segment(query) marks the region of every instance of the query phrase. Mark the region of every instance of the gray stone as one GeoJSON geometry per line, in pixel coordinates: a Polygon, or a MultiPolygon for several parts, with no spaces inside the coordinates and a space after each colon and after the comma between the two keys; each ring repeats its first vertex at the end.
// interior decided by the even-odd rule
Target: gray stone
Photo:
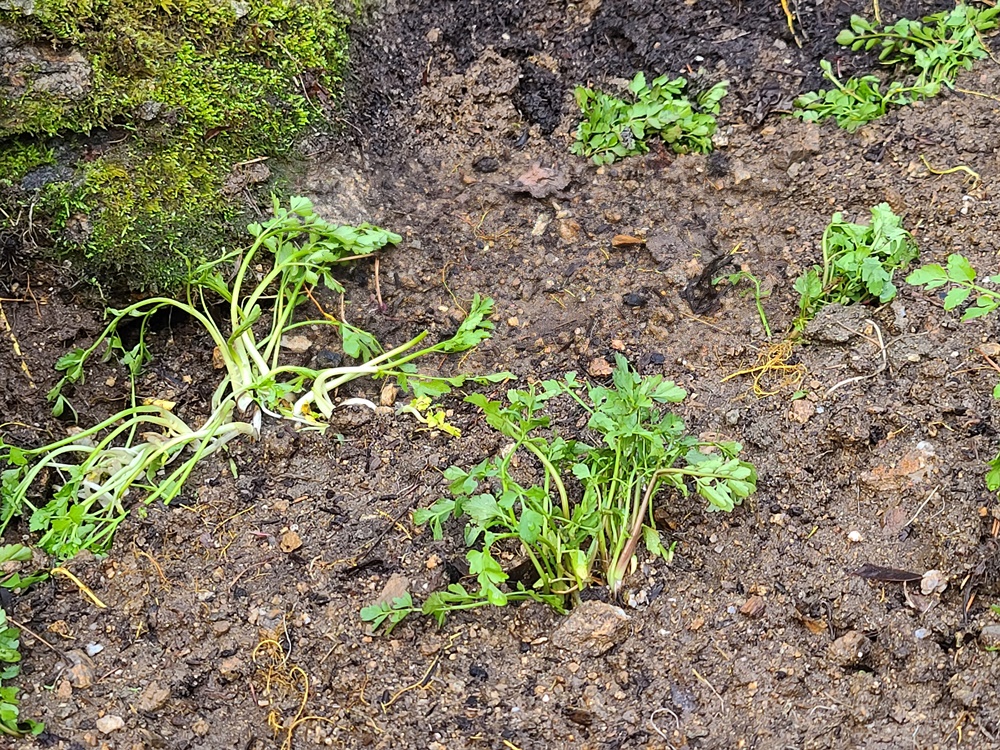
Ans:
{"type": "Polygon", "coordinates": [[[1000,649],[1000,624],[992,624],[983,627],[980,633],[980,644],[985,648],[996,649],[1000,649]]]}
{"type": "Polygon", "coordinates": [[[813,320],[809,322],[805,330],[806,336],[811,342],[829,344],[844,344],[860,335],[868,319],[866,309],[860,305],[845,306],[834,303],[823,307],[813,320]]]}
{"type": "Polygon", "coordinates": [[[552,636],[552,643],[559,648],[590,657],[600,656],[625,640],[629,633],[630,618],[622,608],[598,601],[591,600],[582,603],[557,627],[552,636]]]}
{"type": "Polygon", "coordinates": [[[78,49],[57,49],[29,44],[20,39],[14,31],[0,26],[0,91],[12,97],[17,97],[29,92],[43,92],[70,100],[79,100],[86,96],[92,86],[92,66],[78,49]]]}
{"type": "Polygon", "coordinates": [[[872,642],[861,632],[852,629],[829,645],[828,654],[831,660],[843,667],[854,667],[864,664],[870,657],[872,642]]]}

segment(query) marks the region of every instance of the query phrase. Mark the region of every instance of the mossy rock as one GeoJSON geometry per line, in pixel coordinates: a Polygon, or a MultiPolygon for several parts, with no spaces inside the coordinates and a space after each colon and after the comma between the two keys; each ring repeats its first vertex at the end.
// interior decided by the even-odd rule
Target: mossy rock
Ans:
{"type": "Polygon", "coordinates": [[[349,14],[319,0],[54,0],[6,0],[22,8],[0,12],[0,47],[8,47],[6,80],[0,82],[0,168],[0,183],[22,188],[22,200],[35,204],[35,221],[46,223],[59,253],[70,260],[84,275],[135,290],[168,288],[182,275],[187,263],[218,252],[227,242],[227,228],[240,223],[241,202],[221,190],[228,180],[232,188],[234,166],[288,155],[304,127],[323,118],[323,111],[337,95],[346,63],[349,14]],[[55,164],[72,166],[72,179],[32,181],[33,170],[55,164]]]}

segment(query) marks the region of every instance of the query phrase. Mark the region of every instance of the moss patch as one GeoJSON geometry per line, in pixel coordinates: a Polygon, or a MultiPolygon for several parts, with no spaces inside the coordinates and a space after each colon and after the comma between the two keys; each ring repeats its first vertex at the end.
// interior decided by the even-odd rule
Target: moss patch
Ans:
{"type": "MultiPolygon", "coordinates": [[[[72,181],[49,184],[33,199],[45,215],[60,252],[79,262],[87,275],[129,282],[130,288],[167,288],[188,260],[216,252],[227,236],[218,230],[241,214],[237,200],[220,197],[220,188],[236,163],[288,153],[304,126],[320,117],[329,98],[338,90],[346,61],[348,17],[320,0],[38,0],[31,15],[0,11],[0,24],[13,28],[24,40],[63,50],[71,47],[81,52],[91,71],[89,83],[73,95],[26,85],[0,109],[0,132],[10,137],[0,147],[0,163],[24,161],[24,138],[79,134],[68,160],[76,171],[72,181]],[[97,132],[120,133],[120,137],[86,138],[97,132]]],[[[7,172],[17,180],[33,167],[7,172]]]]}

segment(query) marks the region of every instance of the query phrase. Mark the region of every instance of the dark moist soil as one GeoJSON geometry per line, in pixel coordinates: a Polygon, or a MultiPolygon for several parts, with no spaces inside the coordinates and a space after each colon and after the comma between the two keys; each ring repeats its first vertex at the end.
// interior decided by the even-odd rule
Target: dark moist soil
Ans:
{"type": "MultiPolygon", "coordinates": [[[[290,722],[302,691],[281,691],[288,677],[309,690],[293,747],[408,748],[1000,748],[1000,663],[982,629],[996,622],[998,554],[982,472],[998,445],[991,389],[998,378],[976,349],[997,339],[996,319],[961,325],[937,297],[904,285],[892,305],[832,311],[811,328],[812,340],[791,356],[808,371],[801,384],[759,399],[747,377],[725,377],[752,364],[766,343],[751,297],[704,283],[725,254],[763,279],[770,325],[783,332],[795,314],[794,278],[818,259],[821,233],[835,210],[859,221],[881,200],[903,215],[929,262],[960,250],[987,273],[996,269],[1000,124],[995,100],[951,93],[894,114],[853,134],[779,117],[796,93],[816,84],[819,57],[839,55],[846,73],[857,63],[831,42],[858,3],[799,3],[805,44],[796,48],[778,2],[395,1],[356,34],[351,138],[312,140],[308,172],[299,186],[332,221],[375,221],[404,235],[403,245],[381,258],[379,311],[372,264],[358,265],[345,279],[350,320],[395,343],[425,328],[444,336],[475,291],[497,299],[496,334],[459,365],[467,371],[511,370],[522,380],[580,372],[620,351],[642,372],[673,378],[691,393],[679,410],[695,433],[739,440],[761,474],[758,494],[731,514],[706,514],[700,502],[662,495],[655,511],[665,540],[678,542],[673,564],[641,558],[619,600],[630,618],[626,637],[601,656],[553,645],[562,617],[537,604],[454,615],[442,628],[413,617],[387,637],[368,633],[358,610],[402,577],[417,601],[462,574],[461,529],[451,524],[440,543],[410,523],[409,512],[443,494],[442,468],[471,465],[504,447],[473,408],[449,399],[461,439],[424,432],[408,416],[343,410],[326,437],[270,422],[260,442],[236,444],[232,462],[207,460],[178,501],[129,518],[107,559],[80,556],[67,566],[108,605],[99,610],[62,577],[17,598],[12,615],[54,646],[24,636],[23,712],[46,723],[48,732],[24,748],[268,748],[282,745],[267,721],[290,722]],[[689,75],[697,88],[730,79],[714,155],[678,157],[661,149],[600,170],[567,153],[577,119],[571,88],[585,81],[617,89],[636,71],[689,75]],[[866,563],[948,576],[943,595],[849,575],[866,563]],[[511,188],[534,164],[555,169],[568,184],[542,200],[511,188]],[[938,168],[964,164],[981,174],[981,185],[927,173],[919,157],[938,168]],[[266,683],[273,637],[288,659],[266,683]],[[645,237],[646,245],[612,246],[618,234],[645,237]],[[102,734],[104,715],[122,717],[124,727],[102,734]]],[[[34,267],[29,301],[2,303],[36,387],[31,388],[11,345],[0,356],[5,440],[31,444],[65,434],[67,426],[45,416],[56,356],[96,335],[101,315],[51,269],[34,267]]],[[[209,344],[181,320],[159,329],[143,394],[176,400],[185,414],[198,414],[216,381],[209,344]]],[[[124,380],[109,364],[75,393],[81,419],[89,424],[121,406],[124,380]]],[[[959,80],[961,88],[1000,92],[1000,67],[986,62],[959,80]]],[[[883,3],[882,14],[918,16],[948,3],[883,3]]],[[[335,345],[323,332],[312,332],[314,356],[335,345]]],[[[363,383],[346,393],[378,400],[378,385],[363,383]]],[[[24,274],[6,298],[26,297],[24,274]]]]}

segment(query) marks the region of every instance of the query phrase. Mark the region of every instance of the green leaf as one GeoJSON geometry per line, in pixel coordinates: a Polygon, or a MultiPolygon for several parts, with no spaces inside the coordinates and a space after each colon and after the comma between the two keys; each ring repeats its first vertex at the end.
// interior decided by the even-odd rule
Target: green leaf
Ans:
{"type": "Polygon", "coordinates": [[[948,277],[953,281],[964,281],[971,282],[975,280],[976,276],[976,272],[966,258],[960,254],[950,254],[947,260],[947,269],[948,277]]]}
{"type": "Polygon", "coordinates": [[[948,280],[948,274],[942,266],[938,264],[927,264],[911,272],[906,278],[906,283],[916,286],[926,286],[929,288],[935,288],[944,285],[948,280]]]}
{"type": "Polygon", "coordinates": [[[528,507],[522,509],[521,515],[518,526],[518,534],[520,539],[527,545],[532,545],[536,543],[538,539],[545,522],[544,516],[540,513],[528,507]]]}
{"type": "Polygon", "coordinates": [[[844,29],[838,34],[835,40],[837,44],[844,46],[849,46],[853,44],[856,38],[854,34],[849,30],[844,29]]]}
{"type": "Polygon", "coordinates": [[[660,557],[668,562],[672,559],[672,555],[663,545],[659,533],[655,528],[648,526],[643,526],[643,537],[646,548],[650,554],[656,557],[660,557]]]}
{"type": "Polygon", "coordinates": [[[965,302],[973,291],[968,287],[953,287],[944,298],[944,310],[951,310],[965,302]]]}

